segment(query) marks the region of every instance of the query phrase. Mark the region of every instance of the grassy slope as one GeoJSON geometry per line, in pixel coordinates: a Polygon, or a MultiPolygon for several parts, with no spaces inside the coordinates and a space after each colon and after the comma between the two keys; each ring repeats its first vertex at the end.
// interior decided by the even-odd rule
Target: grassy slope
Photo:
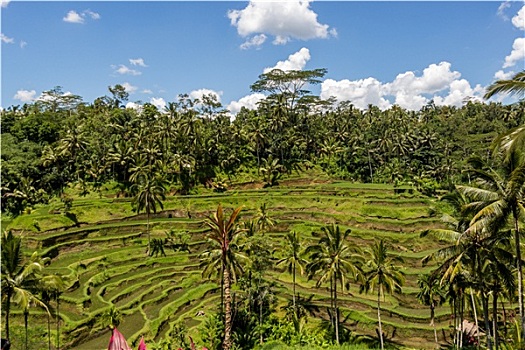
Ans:
{"type": "MultiPolygon", "coordinates": [[[[284,181],[277,187],[265,190],[254,184],[232,186],[226,193],[218,194],[204,190],[198,195],[168,198],[164,205],[165,209],[151,220],[152,237],[164,238],[164,232],[172,228],[190,233],[192,238],[191,254],[168,252],[168,257],[148,258],[144,256],[146,240],[146,219],[144,215],[133,215],[129,199],[119,198],[101,198],[75,199],[72,210],[77,222],[57,211],[60,207],[59,202],[39,207],[30,214],[21,216],[10,222],[9,227],[18,231],[27,238],[31,248],[56,255],[50,267],[52,271],[80,276],[80,287],[64,293],[61,308],[65,332],[64,341],[76,349],[101,349],[107,347],[109,334],[92,321],[114,303],[125,316],[119,329],[134,345],[143,333],[147,339],[158,340],[179,322],[186,324],[191,335],[198,340],[197,327],[204,318],[195,315],[201,310],[209,314],[215,309],[219,299],[218,285],[213,281],[201,280],[198,254],[205,249],[202,220],[214,210],[220,201],[227,208],[244,206],[242,219],[250,219],[262,203],[266,203],[270,216],[278,222],[267,235],[278,250],[284,234],[293,229],[300,232],[306,243],[312,240],[311,232],[328,223],[335,222],[346,228],[352,228],[351,243],[365,248],[376,238],[383,238],[392,246],[393,252],[404,257],[407,277],[403,296],[387,296],[382,306],[385,333],[395,342],[414,347],[410,339],[418,338],[417,343],[423,347],[432,347],[432,329],[428,324],[429,311],[415,300],[417,275],[430,269],[421,267],[420,259],[438,247],[440,243],[430,239],[419,239],[419,231],[439,225],[439,219],[433,215],[435,203],[411,191],[398,192],[392,186],[331,181],[306,175],[284,181]]],[[[376,326],[375,296],[359,294],[355,285],[348,292],[339,296],[344,315],[350,315],[346,325],[362,334],[373,334],[376,326]]],[[[314,288],[315,282],[298,276],[298,292],[302,294],[314,294],[319,305],[329,305],[329,294],[327,288],[314,288]]],[[[282,302],[291,296],[291,277],[282,271],[274,270],[268,276],[280,285],[278,299],[282,302]]],[[[442,307],[437,312],[439,329],[447,329],[449,308],[442,307]]]]}

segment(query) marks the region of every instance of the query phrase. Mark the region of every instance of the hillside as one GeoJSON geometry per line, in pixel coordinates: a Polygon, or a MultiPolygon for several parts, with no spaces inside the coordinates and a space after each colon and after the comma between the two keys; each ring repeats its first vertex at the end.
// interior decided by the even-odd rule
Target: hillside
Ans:
{"type": "MultiPolygon", "coordinates": [[[[417,276],[432,269],[422,266],[420,260],[439,246],[439,242],[429,238],[419,239],[420,231],[441,225],[434,201],[409,188],[398,188],[388,185],[353,183],[306,175],[281,181],[279,186],[264,189],[258,182],[232,185],[224,194],[201,188],[199,195],[169,196],[164,203],[164,210],[152,216],[150,225],[152,238],[164,238],[167,231],[188,233],[190,253],[166,250],[166,256],[146,257],[146,214],[133,214],[130,198],[115,198],[109,190],[103,198],[75,198],[69,214],[64,214],[58,201],[37,208],[30,213],[17,217],[8,227],[24,235],[27,246],[53,258],[49,271],[78,277],[79,284],[62,294],[60,309],[63,348],[90,349],[106,348],[110,331],[101,327],[98,318],[114,304],[123,316],[119,329],[135,347],[141,335],[157,342],[183,324],[189,334],[199,343],[199,327],[205,318],[216,311],[220,302],[220,286],[217,281],[202,279],[199,256],[206,248],[204,221],[221,202],[228,214],[234,207],[243,206],[241,221],[246,221],[256,215],[258,208],[265,203],[269,217],[276,222],[263,237],[275,247],[275,256],[279,256],[285,234],[291,230],[299,232],[304,246],[315,240],[311,233],[330,223],[337,223],[343,229],[351,228],[351,244],[365,248],[377,239],[385,239],[393,253],[403,257],[406,282],[401,295],[387,296],[382,306],[384,331],[391,342],[409,347],[433,348],[433,333],[429,321],[429,309],[417,303],[417,276]]],[[[376,296],[358,293],[358,286],[353,282],[349,291],[338,295],[345,326],[357,334],[374,335],[377,321],[376,296]]],[[[315,280],[310,281],[304,276],[297,276],[297,291],[302,297],[314,294],[313,301],[319,308],[317,317],[311,317],[309,327],[314,327],[320,317],[327,317],[325,307],[330,306],[328,285],[315,289],[315,280]]],[[[292,278],[287,272],[274,266],[266,277],[276,283],[276,316],[285,317],[281,307],[291,298],[292,278]]],[[[437,309],[438,329],[446,330],[449,326],[449,306],[437,309]]],[[[15,314],[15,323],[22,320],[21,314],[15,314]]],[[[243,292],[234,286],[234,293],[241,296],[243,292]]],[[[38,318],[39,322],[45,323],[45,318],[38,318]]]]}

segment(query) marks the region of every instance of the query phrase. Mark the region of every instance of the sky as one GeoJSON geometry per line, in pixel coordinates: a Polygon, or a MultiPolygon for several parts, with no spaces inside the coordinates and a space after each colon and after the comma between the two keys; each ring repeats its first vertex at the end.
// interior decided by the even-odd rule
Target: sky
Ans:
{"type": "Polygon", "coordinates": [[[254,108],[264,95],[250,91],[250,87],[260,75],[274,68],[290,70],[328,69],[320,84],[308,88],[323,98],[335,97],[339,101],[349,101],[363,110],[370,104],[386,109],[395,104],[416,111],[433,100],[435,104],[460,106],[469,99],[481,100],[485,87],[497,79],[506,79],[525,68],[525,7],[523,1],[448,1],[440,2],[418,1],[385,2],[373,1],[191,1],[91,1],[1,1],[1,108],[36,101],[43,92],[59,85],[64,93],[80,95],[86,102],[92,102],[98,97],[110,94],[107,87],[122,84],[129,93],[129,107],[148,102],[162,108],[169,102],[175,102],[180,94],[187,94],[195,99],[211,93],[234,114],[243,106],[254,108]]]}

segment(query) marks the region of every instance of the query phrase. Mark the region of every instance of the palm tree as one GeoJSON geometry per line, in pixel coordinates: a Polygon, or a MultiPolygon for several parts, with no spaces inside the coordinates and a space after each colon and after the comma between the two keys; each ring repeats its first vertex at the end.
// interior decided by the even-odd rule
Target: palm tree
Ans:
{"type": "MultiPolygon", "coordinates": [[[[55,274],[49,274],[44,276],[41,280],[41,290],[42,300],[50,309],[50,303],[53,297],[57,295],[60,291],[64,290],[65,286],[65,282],[62,276],[55,274]]],[[[47,317],[48,329],[48,346],[49,350],[51,350],[51,321],[50,319],[51,313],[48,313],[47,317]]],[[[57,310],[55,310],[56,316],[58,319],[58,300],[57,302],[57,310]]],[[[57,341],[57,348],[59,347],[59,343],[57,341]]],[[[58,335],[58,328],[57,330],[57,337],[58,335]]]]}
{"type": "Polygon", "coordinates": [[[297,318],[296,301],[296,269],[299,268],[300,274],[303,275],[304,273],[304,269],[307,263],[307,261],[301,257],[301,243],[297,235],[296,231],[290,231],[286,236],[283,258],[277,261],[277,266],[281,265],[285,265],[288,271],[288,273],[292,274],[293,284],[293,297],[292,299],[293,303],[294,317],[297,318]]]}
{"type": "Polygon", "coordinates": [[[163,210],[163,204],[162,202],[165,198],[165,189],[163,185],[163,180],[157,177],[153,179],[146,177],[142,182],[137,185],[138,191],[136,196],[134,199],[134,203],[137,209],[137,213],[140,213],[140,211],[145,210],[147,217],[147,225],[148,245],[146,254],[149,254],[150,248],[150,233],[149,226],[150,216],[151,212],[156,213],[157,209],[157,205],[163,210]]]}
{"type": "Polygon", "coordinates": [[[377,308],[381,349],[384,349],[384,345],[380,312],[381,306],[381,295],[384,299],[384,293],[401,292],[401,287],[404,282],[404,275],[399,266],[393,264],[397,262],[402,262],[401,257],[389,255],[387,247],[382,240],[375,242],[370,249],[365,252],[365,270],[362,275],[364,283],[361,285],[360,292],[367,292],[372,291],[377,288],[377,308]]]}
{"type": "Polygon", "coordinates": [[[332,324],[335,329],[336,342],[339,344],[339,310],[337,304],[337,284],[340,283],[342,289],[349,289],[348,275],[356,277],[358,273],[359,256],[356,249],[351,249],[348,243],[348,238],[352,230],[348,229],[342,233],[338,225],[333,224],[321,228],[322,234],[313,232],[316,235],[322,235],[318,243],[310,246],[305,250],[310,259],[310,263],[306,266],[309,274],[309,280],[318,274],[317,287],[329,280],[330,285],[332,312],[332,324]]]}
{"type": "MultiPolygon", "coordinates": [[[[225,317],[224,324],[225,324],[223,345],[223,349],[229,350],[232,345],[231,333],[232,335],[232,311],[231,307],[232,299],[230,290],[232,277],[236,280],[235,266],[238,266],[237,258],[238,254],[235,247],[235,240],[242,231],[237,222],[242,207],[236,208],[228,219],[224,216],[222,205],[219,203],[216,213],[208,218],[205,223],[210,229],[210,231],[207,237],[209,241],[216,249],[211,251],[210,257],[214,255],[218,258],[213,261],[220,262],[220,269],[223,274],[224,311],[225,317]]],[[[210,264],[207,266],[212,266],[215,264],[210,264]]],[[[207,270],[205,268],[203,275],[207,270]]]]}
{"type": "Polygon", "coordinates": [[[467,186],[457,186],[457,190],[473,201],[469,206],[477,212],[472,219],[468,230],[475,235],[487,230],[494,233],[501,232],[505,227],[509,219],[513,220],[514,237],[516,253],[516,264],[518,275],[518,290],[519,310],[522,329],[525,334],[525,319],[523,294],[522,269],[519,218],[525,211],[524,205],[525,177],[525,162],[521,150],[517,150],[508,156],[509,161],[502,162],[499,171],[484,167],[484,163],[476,159],[471,160],[472,172],[479,187],[467,186]]]}
{"type": "Polygon", "coordinates": [[[498,80],[491,84],[486,90],[484,97],[486,100],[497,94],[503,93],[514,94],[521,96],[525,95],[525,70],[517,73],[509,80],[498,80]]]}
{"type": "MultiPolygon", "coordinates": [[[[1,236],[1,288],[2,300],[5,304],[5,320],[6,338],[9,339],[9,320],[11,308],[11,303],[14,302],[24,310],[25,317],[27,317],[28,308],[32,304],[40,306],[47,310],[47,305],[38,297],[36,292],[38,287],[40,278],[39,274],[44,269],[44,261],[40,259],[37,253],[33,253],[29,261],[24,262],[21,245],[21,238],[15,236],[9,231],[1,236]]],[[[26,339],[27,337],[27,326],[26,328],[26,339]]],[[[26,349],[27,347],[27,338],[26,340],[26,349]]]]}
{"type": "Polygon", "coordinates": [[[435,275],[429,274],[421,275],[418,279],[418,285],[420,290],[416,297],[422,304],[430,307],[430,316],[431,320],[430,324],[434,329],[435,342],[438,344],[437,334],[435,322],[435,311],[436,307],[442,305],[446,300],[444,291],[440,284],[439,279],[435,275]]]}

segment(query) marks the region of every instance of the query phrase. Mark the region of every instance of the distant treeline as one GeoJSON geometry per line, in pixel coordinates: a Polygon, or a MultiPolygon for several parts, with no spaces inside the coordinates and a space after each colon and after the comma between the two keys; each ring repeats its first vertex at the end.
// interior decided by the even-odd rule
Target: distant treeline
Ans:
{"type": "Polygon", "coordinates": [[[27,207],[61,194],[68,184],[75,183],[85,191],[96,191],[103,183],[115,182],[123,195],[133,195],[133,183],[143,176],[162,177],[163,181],[180,193],[187,193],[198,184],[208,185],[242,173],[250,172],[257,175],[269,185],[275,184],[281,175],[317,165],[334,177],[364,182],[381,182],[413,185],[430,192],[438,188],[450,188],[452,184],[468,180],[462,171],[472,155],[490,161],[489,144],[498,134],[525,123],[525,102],[508,105],[467,101],[462,108],[429,104],[418,111],[411,111],[395,106],[383,111],[373,105],[362,111],[351,104],[320,100],[301,88],[325,73],[320,70],[292,77],[287,81],[269,74],[261,76],[251,89],[269,93],[269,97],[260,102],[256,110],[243,109],[233,118],[211,94],[198,100],[182,95],[162,109],[146,103],[136,108],[124,108],[129,96],[122,86],[109,87],[110,94],[85,103],[80,96],[64,93],[60,87],[44,92],[40,100],[21,106],[11,106],[1,112],[2,212],[18,215],[27,207]]]}

